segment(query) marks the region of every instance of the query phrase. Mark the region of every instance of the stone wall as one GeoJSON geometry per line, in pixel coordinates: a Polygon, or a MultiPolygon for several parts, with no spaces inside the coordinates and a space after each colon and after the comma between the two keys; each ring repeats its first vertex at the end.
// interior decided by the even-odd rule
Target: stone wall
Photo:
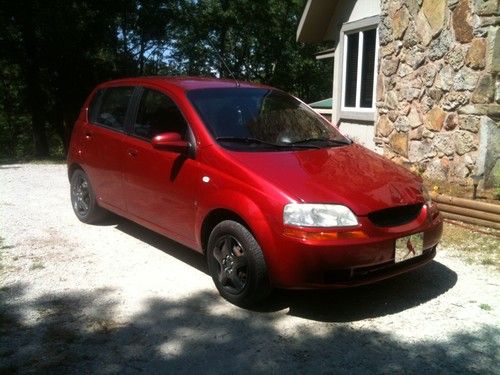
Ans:
{"type": "Polygon", "coordinates": [[[493,184],[494,170],[498,168],[498,146],[500,106],[500,40],[499,31],[499,0],[381,0],[381,19],[379,31],[379,70],[377,90],[377,107],[376,144],[382,147],[385,155],[396,161],[410,165],[427,179],[453,181],[466,184],[471,182],[470,175],[484,173],[487,182],[493,184]]]}

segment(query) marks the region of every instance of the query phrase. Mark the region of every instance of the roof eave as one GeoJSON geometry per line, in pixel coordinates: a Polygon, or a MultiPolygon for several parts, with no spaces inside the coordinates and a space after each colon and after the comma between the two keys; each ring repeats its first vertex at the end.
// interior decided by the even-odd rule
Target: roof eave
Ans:
{"type": "Polygon", "coordinates": [[[298,42],[312,43],[319,42],[330,39],[327,33],[328,27],[334,14],[338,0],[308,0],[303,12],[297,29],[296,38],[298,42]]]}

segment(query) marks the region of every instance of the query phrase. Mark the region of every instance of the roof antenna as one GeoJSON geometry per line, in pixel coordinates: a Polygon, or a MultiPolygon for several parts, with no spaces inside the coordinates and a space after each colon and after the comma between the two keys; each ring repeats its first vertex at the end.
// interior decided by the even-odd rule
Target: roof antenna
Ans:
{"type": "Polygon", "coordinates": [[[208,43],[215,52],[218,58],[225,68],[229,73],[235,82],[237,88],[241,87],[239,82],[236,78],[234,74],[230,68],[229,68],[224,59],[213,45],[209,39],[207,39],[207,41],[208,43]]]}

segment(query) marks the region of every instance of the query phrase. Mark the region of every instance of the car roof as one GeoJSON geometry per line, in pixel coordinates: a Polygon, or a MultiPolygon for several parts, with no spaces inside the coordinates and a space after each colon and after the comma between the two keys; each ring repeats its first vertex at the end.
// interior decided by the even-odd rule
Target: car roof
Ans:
{"type": "Polygon", "coordinates": [[[106,82],[99,86],[104,87],[118,85],[139,85],[142,83],[147,83],[166,87],[175,86],[184,90],[187,91],[198,89],[217,88],[232,88],[236,87],[251,88],[271,88],[271,87],[255,83],[232,80],[207,77],[179,76],[149,76],[147,77],[136,77],[120,79],[106,82]]]}

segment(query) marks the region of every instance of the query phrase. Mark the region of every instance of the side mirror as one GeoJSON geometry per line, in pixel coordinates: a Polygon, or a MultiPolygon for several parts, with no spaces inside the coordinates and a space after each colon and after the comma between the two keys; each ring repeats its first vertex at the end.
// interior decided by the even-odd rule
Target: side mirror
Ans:
{"type": "Polygon", "coordinates": [[[153,137],[152,141],[151,141],[153,148],[161,150],[173,151],[182,153],[188,151],[190,147],[190,143],[183,139],[179,133],[175,133],[165,133],[159,134],[153,137]]]}

